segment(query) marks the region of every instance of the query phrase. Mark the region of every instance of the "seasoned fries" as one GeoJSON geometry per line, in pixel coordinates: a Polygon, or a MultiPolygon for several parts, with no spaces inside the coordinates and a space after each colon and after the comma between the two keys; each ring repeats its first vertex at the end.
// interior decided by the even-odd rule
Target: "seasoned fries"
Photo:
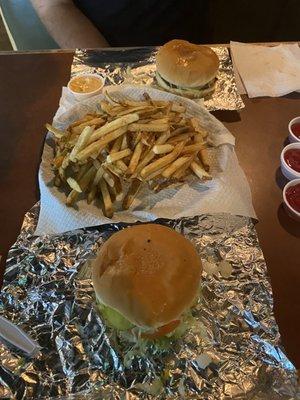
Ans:
{"type": "Polygon", "coordinates": [[[114,212],[115,202],[120,201],[124,210],[128,209],[132,204],[142,186],[147,185],[152,190],[156,192],[176,183],[185,181],[189,176],[193,175],[203,181],[211,178],[210,171],[211,167],[208,149],[208,134],[195,117],[189,117],[186,113],[185,106],[174,102],[152,100],[146,92],[142,101],[135,101],[125,98],[115,98],[107,93],[107,99],[100,101],[100,111],[88,114],[79,120],[74,122],[65,130],[58,129],[47,123],[46,128],[53,133],[56,146],[52,167],[55,173],[54,184],[68,190],[66,200],[67,206],[73,206],[77,200],[84,198],[89,204],[95,201],[101,205],[105,216],[111,218],[114,212]]]}

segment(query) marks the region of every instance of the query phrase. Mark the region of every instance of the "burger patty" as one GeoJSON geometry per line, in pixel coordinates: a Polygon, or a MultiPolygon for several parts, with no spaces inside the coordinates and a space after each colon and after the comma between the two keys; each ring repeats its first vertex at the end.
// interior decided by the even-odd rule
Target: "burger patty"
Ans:
{"type": "Polygon", "coordinates": [[[207,95],[213,91],[217,78],[214,78],[203,86],[196,87],[192,88],[179,86],[171,83],[166,80],[156,71],[156,79],[159,85],[160,86],[167,90],[180,95],[184,95],[188,97],[197,98],[203,97],[207,95]]]}

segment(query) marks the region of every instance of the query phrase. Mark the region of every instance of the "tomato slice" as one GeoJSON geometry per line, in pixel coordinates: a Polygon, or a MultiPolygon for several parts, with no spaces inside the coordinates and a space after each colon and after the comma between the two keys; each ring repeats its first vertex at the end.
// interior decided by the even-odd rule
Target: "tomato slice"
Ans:
{"type": "Polygon", "coordinates": [[[141,336],[142,338],[151,339],[156,339],[166,335],[167,334],[171,332],[180,324],[180,320],[176,320],[160,327],[155,331],[152,333],[142,333],[141,336]]]}

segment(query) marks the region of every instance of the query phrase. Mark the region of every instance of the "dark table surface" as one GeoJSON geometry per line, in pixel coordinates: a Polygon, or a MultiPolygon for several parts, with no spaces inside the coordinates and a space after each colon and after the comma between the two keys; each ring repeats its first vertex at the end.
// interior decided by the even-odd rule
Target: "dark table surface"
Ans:
{"type": "MultiPolygon", "coordinates": [[[[285,182],[279,170],[279,156],[287,135],[287,124],[290,119],[300,115],[300,94],[294,94],[281,98],[249,99],[244,95],[245,109],[239,112],[225,111],[214,112],[215,116],[223,122],[236,137],[236,150],[240,163],[246,174],[251,187],[254,206],[258,216],[257,232],[266,260],[274,294],[274,307],[284,346],[291,361],[300,369],[299,333],[300,329],[300,224],[289,218],[282,207],[282,186],[285,182]]],[[[8,251],[18,235],[24,215],[39,198],[37,175],[45,132],[44,123],[51,121],[57,108],[62,86],[68,82],[73,53],[69,52],[53,52],[36,54],[0,54],[0,232],[0,251],[2,258],[0,269],[0,277],[2,277],[5,265],[5,259],[8,251]]]]}

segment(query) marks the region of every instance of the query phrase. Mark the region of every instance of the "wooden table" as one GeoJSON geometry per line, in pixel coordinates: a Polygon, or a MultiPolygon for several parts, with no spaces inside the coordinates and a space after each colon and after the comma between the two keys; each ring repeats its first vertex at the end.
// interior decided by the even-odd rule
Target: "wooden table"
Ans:
{"type": "MultiPolygon", "coordinates": [[[[241,112],[221,111],[214,113],[230,130],[236,137],[236,149],[239,160],[248,178],[252,192],[254,205],[260,222],[257,225],[258,236],[266,259],[274,293],[274,307],[284,346],[291,361],[300,369],[299,333],[300,329],[300,301],[299,297],[300,279],[300,224],[293,221],[285,213],[281,204],[282,188],[284,181],[279,169],[279,156],[287,135],[287,124],[290,119],[300,114],[300,94],[293,94],[282,98],[249,99],[244,95],[245,108],[241,112]]],[[[0,154],[0,251],[3,256],[0,276],[3,274],[5,257],[9,248],[16,239],[25,213],[39,198],[37,174],[45,134],[44,123],[51,120],[57,108],[62,86],[68,82],[73,53],[69,52],[50,52],[52,53],[0,54],[0,135],[1,141],[0,154]]]]}

